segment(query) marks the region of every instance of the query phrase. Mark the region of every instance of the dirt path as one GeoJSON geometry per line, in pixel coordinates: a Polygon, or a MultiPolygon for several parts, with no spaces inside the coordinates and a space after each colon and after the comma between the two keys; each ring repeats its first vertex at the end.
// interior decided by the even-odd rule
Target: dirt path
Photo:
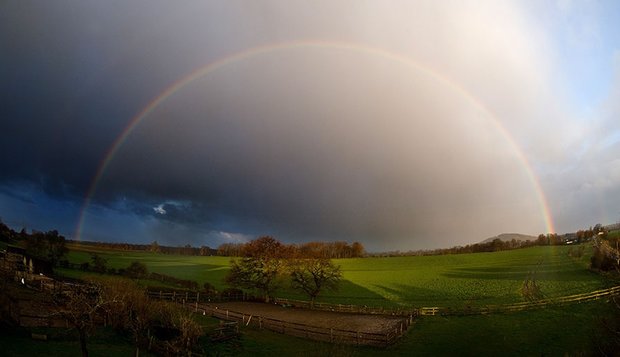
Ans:
{"type": "Polygon", "coordinates": [[[395,317],[375,315],[368,315],[344,313],[310,310],[288,307],[283,307],[279,305],[249,302],[228,302],[224,303],[213,303],[209,306],[222,310],[228,310],[254,316],[258,316],[319,327],[374,333],[382,333],[388,329],[392,329],[398,327],[402,321],[402,317],[395,317]]]}

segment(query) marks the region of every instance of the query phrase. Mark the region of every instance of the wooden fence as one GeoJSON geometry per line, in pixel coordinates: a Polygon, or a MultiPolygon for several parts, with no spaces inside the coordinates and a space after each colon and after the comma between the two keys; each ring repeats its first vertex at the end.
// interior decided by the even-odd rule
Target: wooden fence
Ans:
{"type": "Polygon", "coordinates": [[[309,301],[298,300],[279,298],[274,298],[272,303],[279,305],[288,306],[307,309],[311,309],[325,311],[340,312],[362,314],[382,315],[399,316],[417,315],[416,309],[410,308],[395,308],[375,307],[371,307],[364,305],[342,304],[333,304],[317,302],[313,304],[309,301]]]}
{"type": "MultiPolygon", "coordinates": [[[[391,308],[375,307],[347,304],[333,304],[316,302],[312,304],[308,301],[280,298],[273,298],[273,304],[299,308],[348,313],[413,317],[419,316],[478,315],[497,313],[513,312],[541,308],[549,306],[583,302],[611,296],[620,295],[620,286],[598,290],[591,292],[576,294],[568,296],[502,305],[471,306],[458,308],[448,307],[391,308]]],[[[251,301],[252,298],[242,294],[226,297],[184,291],[174,292],[148,291],[149,297],[185,303],[203,303],[227,301],[251,301]]]]}
{"type": "Polygon", "coordinates": [[[620,285],[612,288],[597,290],[592,292],[576,294],[562,297],[523,302],[503,305],[490,305],[479,307],[451,308],[447,307],[422,308],[418,309],[420,315],[440,315],[444,316],[451,315],[480,315],[496,313],[514,312],[569,304],[574,303],[579,303],[598,299],[606,297],[610,297],[620,295],[620,285]]]}
{"type": "Polygon", "coordinates": [[[189,303],[198,303],[202,302],[206,303],[215,302],[242,301],[255,301],[254,298],[243,293],[222,295],[220,294],[209,294],[192,291],[179,291],[173,290],[169,291],[157,290],[147,290],[147,294],[150,298],[154,298],[162,300],[167,300],[182,303],[182,304],[189,303]]]}
{"type": "MultiPolygon", "coordinates": [[[[250,325],[288,335],[310,339],[314,340],[357,345],[365,345],[385,347],[391,345],[400,337],[404,334],[413,322],[413,318],[405,318],[401,319],[396,327],[390,328],[382,332],[375,333],[331,328],[310,325],[280,320],[256,315],[252,315],[225,309],[220,309],[204,304],[196,304],[193,308],[194,312],[202,314],[206,314],[223,320],[236,321],[243,325],[248,326],[250,325]]],[[[192,308],[192,304],[187,306],[192,308]]]]}

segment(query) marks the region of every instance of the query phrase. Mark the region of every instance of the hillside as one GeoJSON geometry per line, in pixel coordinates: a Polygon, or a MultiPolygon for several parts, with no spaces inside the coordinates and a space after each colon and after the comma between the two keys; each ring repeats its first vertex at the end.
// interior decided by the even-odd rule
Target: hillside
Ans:
{"type": "Polygon", "coordinates": [[[515,233],[505,233],[492,237],[491,237],[482,241],[481,243],[489,243],[496,239],[499,239],[505,242],[510,241],[514,239],[517,241],[528,241],[526,240],[534,241],[538,238],[534,236],[533,236],[515,233]]]}

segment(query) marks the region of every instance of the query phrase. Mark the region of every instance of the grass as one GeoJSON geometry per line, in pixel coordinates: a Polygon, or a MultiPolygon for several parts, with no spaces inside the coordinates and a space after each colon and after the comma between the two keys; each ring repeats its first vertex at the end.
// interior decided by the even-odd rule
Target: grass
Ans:
{"type": "Polygon", "coordinates": [[[587,270],[589,255],[589,248],[581,259],[576,260],[568,256],[568,246],[547,246],[492,253],[484,253],[436,256],[350,259],[337,261],[341,266],[346,280],[358,286],[360,290],[366,290],[367,294],[351,294],[345,289],[336,294],[324,295],[325,299],[355,302],[360,300],[372,306],[375,301],[380,305],[385,301],[402,305],[425,306],[445,306],[505,304],[523,301],[520,290],[524,280],[530,275],[534,276],[545,297],[549,298],[591,291],[604,287],[607,282],[604,278],[587,270]]]}
{"type": "MultiPolygon", "coordinates": [[[[204,340],[202,347],[213,355],[228,356],[395,356],[407,355],[430,356],[490,356],[494,355],[511,356],[544,356],[593,355],[605,338],[600,316],[608,316],[613,309],[612,304],[604,300],[580,304],[507,314],[454,317],[426,317],[418,319],[414,326],[395,344],[387,348],[360,347],[347,345],[335,345],[305,340],[251,327],[242,327],[240,339],[215,344],[204,340]]],[[[204,321],[213,319],[203,317],[204,321]]]]}
{"type": "MultiPolygon", "coordinates": [[[[500,304],[522,301],[520,289],[525,278],[532,275],[540,286],[545,297],[549,298],[591,291],[606,287],[615,283],[587,269],[591,252],[588,245],[583,258],[575,259],[568,256],[568,246],[540,247],[493,253],[420,257],[370,258],[334,260],[342,268],[344,280],[339,291],[323,293],[321,301],[377,306],[450,306],[500,304]]],[[[209,355],[232,356],[330,356],[394,356],[398,355],[445,356],[459,355],[466,356],[502,355],[507,356],[534,356],[593,355],[606,337],[601,321],[603,317],[617,316],[619,310],[606,300],[513,313],[477,316],[421,317],[402,339],[386,349],[336,345],[310,341],[250,327],[242,327],[241,338],[214,344],[206,338],[201,339],[201,346],[209,355]]],[[[73,263],[90,262],[92,252],[107,258],[110,268],[125,268],[133,261],[142,261],[152,271],[202,283],[209,282],[220,290],[226,288],[223,279],[229,268],[229,257],[198,257],[157,254],[146,252],[128,252],[71,246],[68,258],[73,263]]],[[[79,345],[73,333],[63,329],[56,330],[36,329],[32,332],[49,334],[49,341],[32,341],[29,330],[0,330],[0,355],[17,356],[45,355],[50,356],[79,355],[79,345]]],[[[107,329],[101,329],[88,341],[91,356],[131,356],[134,352],[131,342],[107,329]]],[[[219,321],[206,317],[199,318],[206,331],[214,330],[219,321]]],[[[282,289],[278,296],[304,299],[305,297],[289,289],[282,289]]],[[[60,273],[81,278],[84,272],[64,269],[60,273]]],[[[160,282],[142,281],[147,285],[160,282]]]]}
{"type": "MultiPolygon", "coordinates": [[[[81,354],[77,334],[74,330],[70,330],[53,328],[35,328],[31,329],[0,329],[0,345],[2,348],[0,355],[16,357],[45,356],[80,356],[81,354]],[[48,341],[34,340],[31,337],[31,333],[44,334],[48,336],[48,341]]],[[[130,341],[120,336],[108,328],[102,328],[94,332],[96,333],[87,340],[87,348],[90,356],[95,357],[120,357],[131,356],[135,354],[135,348],[130,341]]],[[[140,353],[144,356],[152,356],[148,353],[140,353]]]]}
{"type": "MultiPolygon", "coordinates": [[[[318,301],[335,303],[393,307],[398,306],[441,306],[460,307],[466,305],[508,304],[523,301],[520,290],[524,280],[529,276],[533,276],[541,288],[544,297],[550,298],[592,291],[606,287],[607,280],[587,269],[590,253],[589,245],[582,259],[568,257],[568,246],[544,246],[501,252],[435,256],[342,259],[333,261],[341,267],[344,278],[338,291],[321,293],[318,301]]],[[[91,251],[72,250],[69,254],[69,260],[75,263],[88,262],[93,251],[107,259],[110,267],[125,268],[134,260],[143,262],[152,271],[199,282],[200,286],[207,281],[220,290],[227,287],[223,280],[229,268],[230,257],[206,257],[167,255],[147,252],[124,252],[104,250],[91,251]]],[[[287,287],[288,283],[284,282],[277,296],[298,299],[308,299],[303,295],[287,287]]],[[[84,273],[73,270],[59,270],[63,274],[74,277],[81,277],[84,273]]],[[[145,281],[146,286],[162,283],[145,281]]]]}
{"type": "MultiPolygon", "coordinates": [[[[529,275],[534,276],[546,298],[593,291],[615,283],[587,269],[590,253],[589,247],[582,258],[576,259],[568,256],[568,246],[551,247],[537,247],[503,252],[438,256],[350,259],[336,260],[342,269],[344,278],[339,291],[324,294],[319,300],[332,302],[390,306],[449,306],[499,304],[523,301],[519,291],[524,279],[529,275]]],[[[480,356],[491,355],[536,356],[593,355],[605,336],[600,319],[605,316],[617,315],[618,309],[605,299],[586,303],[551,307],[539,310],[478,316],[421,317],[402,339],[386,349],[335,345],[310,341],[250,327],[242,327],[242,336],[238,339],[215,344],[204,338],[200,342],[209,355],[232,356],[316,356],[323,355],[366,356],[397,355],[446,356],[451,355],[480,356]]],[[[90,253],[95,252],[107,258],[110,267],[123,268],[136,259],[146,264],[149,270],[203,283],[207,281],[221,289],[226,287],[222,280],[229,267],[229,257],[190,257],[137,252],[124,252],[104,250],[86,251],[71,250],[69,260],[75,263],[90,261],[90,253]]],[[[123,341],[109,336],[111,348],[107,355],[114,355],[114,349],[125,351],[123,341]]],[[[199,317],[207,332],[219,323],[212,318],[199,317]]],[[[304,298],[288,288],[278,293],[280,297],[304,298]]],[[[47,348],[30,354],[64,355],[47,348]]],[[[79,276],[85,273],[77,271],[66,271],[79,276]]],[[[67,341],[66,348],[78,348],[67,341]]],[[[97,341],[93,340],[92,347],[97,350],[97,341]]],[[[5,342],[0,336],[0,344],[5,346],[5,342]]],[[[42,346],[44,341],[32,344],[42,346]]],[[[17,341],[27,342],[28,338],[17,341]]]]}
{"type": "MultiPolygon", "coordinates": [[[[71,263],[78,263],[91,262],[91,256],[94,252],[107,260],[107,267],[116,269],[126,268],[134,261],[139,261],[143,263],[148,267],[148,271],[169,275],[182,279],[197,281],[201,287],[206,282],[213,284],[217,289],[222,290],[228,287],[224,282],[224,277],[229,268],[230,257],[209,256],[211,257],[175,255],[171,255],[148,252],[118,251],[120,250],[98,249],[95,247],[69,245],[70,250],[67,257],[71,263]]],[[[63,275],[76,278],[83,276],[84,272],[68,269],[60,269],[59,272],[63,275]]],[[[159,282],[148,282],[147,280],[146,284],[162,284],[159,282]]]]}

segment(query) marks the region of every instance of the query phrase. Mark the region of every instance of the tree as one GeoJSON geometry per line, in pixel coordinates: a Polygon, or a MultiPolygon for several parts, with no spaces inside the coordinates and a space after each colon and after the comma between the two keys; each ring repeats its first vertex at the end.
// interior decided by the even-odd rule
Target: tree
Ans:
{"type": "Polygon", "coordinates": [[[521,293],[524,298],[528,301],[536,301],[541,299],[544,297],[540,286],[536,280],[535,273],[530,272],[524,281],[521,289],[521,293]]]}
{"type": "Polygon", "coordinates": [[[180,356],[184,355],[193,356],[193,350],[202,334],[202,328],[192,317],[190,312],[184,311],[177,306],[168,303],[166,304],[172,312],[172,318],[166,323],[171,327],[179,332],[177,337],[166,342],[166,345],[171,355],[180,356]]]}
{"type": "Polygon", "coordinates": [[[365,249],[362,244],[358,242],[354,242],[351,246],[352,253],[352,257],[362,257],[366,254],[365,249]]]}
{"type": "Polygon", "coordinates": [[[269,302],[270,296],[277,288],[279,284],[277,277],[281,273],[283,266],[283,247],[281,243],[273,238],[268,236],[264,236],[247,243],[244,247],[243,252],[244,256],[237,260],[231,260],[231,268],[226,278],[226,282],[230,285],[241,288],[258,290],[262,295],[266,302],[269,302]]]}
{"type": "Polygon", "coordinates": [[[32,256],[49,262],[54,266],[64,255],[68,250],[65,245],[65,237],[59,234],[55,229],[46,233],[38,232],[34,232],[30,235],[26,235],[25,240],[25,247],[28,254],[32,256]]]}
{"type": "Polygon", "coordinates": [[[97,254],[93,253],[91,256],[92,266],[93,271],[103,274],[104,273],[106,273],[107,269],[107,259],[106,259],[102,257],[97,254]]]}
{"type": "Polygon", "coordinates": [[[202,332],[202,328],[192,319],[191,314],[179,306],[173,303],[152,300],[148,298],[145,289],[130,280],[122,278],[98,278],[92,282],[99,287],[99,298],[102,303],[99,310],[104,314],[107,324],[119,332],[131,336],[135,346],[135,357],[139,356],[141,347],[151,349],[151,344],[154,338],[159,337],[168,351],[168,355],[178,356],[183,355],[191,355],[202,332]],[[156,334],[156,330],[167,331],[167,334],[156,334]]]}
{"type": "Polygon", "coordinates": [[[102,281],[102,295],[103,299],[106,303],[105,307],[106,319],[111,326],[118,331],[127,332],[131,335],[136,349],[135,356],[139,356],[140,346],[148,344],[148,331],[152,326],[156,309],[143,288],[141,288],[134,282],[127,279],[115,278],[102,281]]]}
{"type": "Polygon", "coordinates": [[[590,260],[592,269],[597,269],[601,271],[607,271],[616,270],[620,269],[620,252],[616,249],[615,249],[605,240],[599,239],[601,240],[597,240],[594,246],[593,254],[590,260]]]}
{"type": "Polygon", "coordinates": [[[97,317],[105,303],[101,294],[101,287],[95,284],[91,284],[83,286],[77,286],[70,290],[57,295],[53,298],[57,306],[57,313],[65,319],[78,333],[82,357],[88,357],[87,340],[88,336],[92,333],[96,326],[97,317]]]}
{"type": "Polygon", "coordinates": [[[309,258],[305,259],[296,259],[291,262],[290,270],[291,282],[293,288],[301,290],[308,295],[311,301],[311,307],[313,307],[316,297],[324,290],[337,290],[339,284],[342,276],[339,266],[335,266],[329,259],[323,258],[309,258]]]}
{"type": "Polygon", "coordinates": [[[159,253],[160,251],[160,247],[157,241],[154,241],[150,244],[149,249],[152,252],[159,253]]]}
{"type": "Polygon", "coordinates": [[[141,262],[137,261],[133,261],[125,270],[125,274],[131,278],[136,279],[138,279],[146,277],[148,273],[148,270],[145,264],[141,262]]]}

